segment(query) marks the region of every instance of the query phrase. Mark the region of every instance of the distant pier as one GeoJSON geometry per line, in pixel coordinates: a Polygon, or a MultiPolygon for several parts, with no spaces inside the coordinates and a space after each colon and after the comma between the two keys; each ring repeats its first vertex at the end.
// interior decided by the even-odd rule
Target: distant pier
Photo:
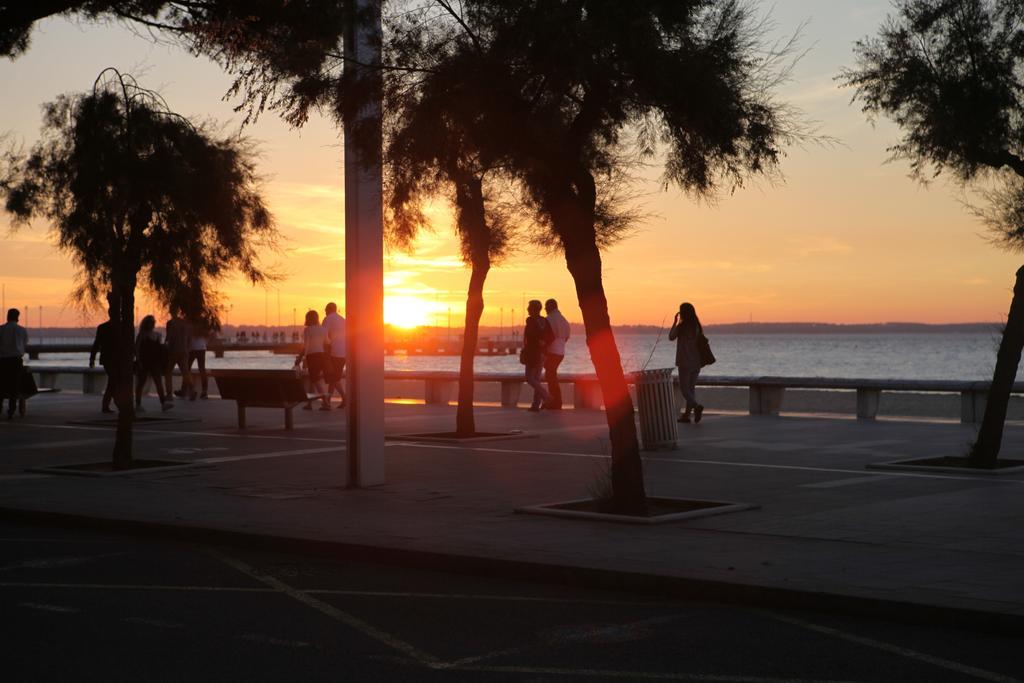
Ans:
{"type": "MultiPolygon", "coordinates": [[[[385,354],[389,356],[401,355],[414,356],[460,356],[462,352],[462,339],[411,339],[385,343],[385,354]]],[[[227,352],[250,351],[268,351],[280,355],[298,355],[302,350],[302,343],[285,341],[252,341],[211,341],[208,350],[221,359],[227,352]]],[[[35,360],[42,354],[88,353],[92,344],[79,341],[65,343],[59,342],[28,345],[27,350],[30,359],[35,360]]],[[[522,347],[519,339],[496,339],[480,338],[476,356],[494,356],[517,355],[522,347]]]]}

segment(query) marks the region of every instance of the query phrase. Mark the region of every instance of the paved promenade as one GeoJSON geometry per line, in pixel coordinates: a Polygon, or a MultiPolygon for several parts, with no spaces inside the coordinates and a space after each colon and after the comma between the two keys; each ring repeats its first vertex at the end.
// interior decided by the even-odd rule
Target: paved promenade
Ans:
{"type": "MultiPolygon", "coordinates": [[[[867,464],[909,457],[963,454],[974,428],[950,422],[882,420],[874,423],[812,416],[754,417],[737,414],[708,414],[700,425],[681,425],[679,450],[645,454],[648,494],[757,504],[759,509],[656,526],[620,525],[515,514],[516,507],[585,497],[589,486],[609,464],[603,413],[584,411],[533,414],[520,410],[479,407],[478,430],[523,430],[525,437],[465,445],[411,443],[400,435],[451,430],[455,407],[389,404],[387,412],[388,485],[364,490],[346,489],[343,412],[296,411],[296,430],[284,432],[281,411],[252,409],[246,431],[236,429],[234,404],[215,400],[178,404],[167,420],[136,428],[136,456],[200,463],[205,467],[100,478],[41,475],[27,469],[108,459],[114,430],[99,424],[98,398],[64,393],[32,399],[27,418],[0,423],[0,507],[8,517],[71,515],[80,519],[159,525],[160,532],[245,540],[271,539],[267,544],[482,572],[671,592],[700,598],[884,613],[918,619],[966,620],[1022,628],[1024,620],[1024,475],[987,476],[866,470],[867,464]]],[[[1009,425],[1004,454],[1024,452],[1024,426],[1009,425]]]]}

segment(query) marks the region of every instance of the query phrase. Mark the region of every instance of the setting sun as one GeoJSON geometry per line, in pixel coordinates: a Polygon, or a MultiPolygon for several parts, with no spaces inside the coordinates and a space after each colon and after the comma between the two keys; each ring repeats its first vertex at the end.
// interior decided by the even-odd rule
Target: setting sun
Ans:
{"type": "Polygon", "coordinates": [[[429,315],[428,304],[413,297],[386,297],[384,305],[384,323],[397,327],[409,329],[428,324],[429,315]]]}

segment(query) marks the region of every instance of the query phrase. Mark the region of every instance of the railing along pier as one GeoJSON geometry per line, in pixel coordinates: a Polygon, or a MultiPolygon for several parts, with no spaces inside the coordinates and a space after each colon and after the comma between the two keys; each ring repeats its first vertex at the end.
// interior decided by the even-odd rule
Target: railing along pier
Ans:
{"type": "MultiPolygon", "coordinates": [[[[961,421],[965,423],[981,422],[990,383],[975,381],[773,377],[744,377],[704,376],[697,381],[699,387],[747,388],[749,413],[753,415],[777,415],[782,410],[787,389],[856,392],[856,413],[858,419],[873,420],[877,417],[881,395],[886,392],[942,394],[959,394],[961,398],[961,421]]],[[[439,405],[448,403],[457,397],[458,373],[434,371],[390,371],[385,373],[385,381],[422,381],[424,385],[424,399],[427,404],[439,405]]],[[[47,367],[30,365],[40,387],[56,388],[60,376],[75,375],[81,376],[81,391],[86,394],[101,393],[105,384],[105,373],[100,367],[74,366],[47,367]]],[[[599,410],[603,408],[600,387],[595,374],[560,374],[560,383],[573,386],[573,408],[585,410],[599,410]]],[[[500,402],[503,407],[516,407],[526,386],[521,374],[480,373],[475,376],[475,383],[500,383],[500,402]]],[[[1013,394],[1024,394],[1024,382],[1018,382],[1013,389],[1013,394]]],[[[634,384],[634,377],[627,373],[627,382],[634,384]]],[[[681,404],[676,383],[677,404],[681,404]]]]}

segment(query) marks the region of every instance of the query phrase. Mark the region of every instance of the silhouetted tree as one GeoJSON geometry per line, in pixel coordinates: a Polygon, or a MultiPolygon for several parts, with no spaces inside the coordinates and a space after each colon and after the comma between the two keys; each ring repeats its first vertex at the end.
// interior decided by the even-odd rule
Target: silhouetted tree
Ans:
{"type": "MultiPolygon", "coordinates": [[[[722,187],[737,187],[750,174],[771,174],[777,167],[781,146],[805,134],[790,109],[774,100],[774,88],[786,75],[779,61],[787,50],[773,51],[760,43],[764,26],[753,19],[747,4],[732,0],[647,0],[625,3],[596,0],[537,0],[511,3],[494,0],[435,1],[403,3],[400,10],[421,12],[421,26],[396,39],[409,41],[399,60],[389,53],[380,68],[419,75],[426,83],[440,71],[460,80],[457,91],[473,97],[450,102],[448,112],[466,108],[461,131],[489,131],[473,138],[470,152],[502,168],[521,185],[524,198],[536,208],[536,220],[548,228],[542,241],[562,251],[576,285],[591,354],[603,392],[611,437],[614,505],[621,510],[645,508],[645,495],[633,407],[611,327],[602,280],[600,249],[614,242],[629,226],[628,218],[614,202],[630,165],[663,154],[665,184],[681,187],[696,196],[710,196],[722,187]]],[[[270,107],[300,125],[313,107],[338,112],[359,104],[361,93],[337,77],[344,61],[323,32],[304,43],[306,28],[297,23],[283,26],[243,19],[227,29],[219,23],[200,37],[198,49],[218,57],[238,78],[235,85],[251,115],[270,107]],[[312,46],[301,58],[287,52],[291,45],[312,46]]]]}
{"type": "Polygon", "coordinates": [[[6,208],[21,224],[38,217],[51,222],[58,246],[79,265],[77,297],[84,302],[97,302],[107,295],[118,327],[118,370],[115,400],[119,410],[117,437],[113,455],[115,468],[130,468],[132,457],[132,361],[135,289],[144,286],[163,304],[184,306],[192,313],[215,319],[213,283],[235,268],[256,283],[266,276],[257,264],[257,247],[272,244],[276,230],[259,192],[253,152],[244,138],[217,139],[207,130],[172,112],[159,96],[110,68],[102,73],[90,94],[64,95],[45,106],[42,137],[27,157],[14,157],[0,185],[6,208]]]}
{"type": "Polygon", "coordinates": [[[386,197],[388,234],[392,242],[407,249],[421,229],[433,227],[422,210],[424,202],[443,197],[448,199],[455,209],[455,225],[464,262],[472,268],[468,288],[459,379],[456,435],[469,437],[476,433],[474,410],[475,357],[479,344],[479,326],[484,307],[484,287],[490,266],[508,253],[511,220],[501,204],[488,194],[489,185],[500,172],[485,155],[489,147],[476,141],[503,133],[497,130],[483,130],[487,122],[475,116],[479,108],[472,103],[477,92],[465,90],[460,65],[444,60],[444,52],[421,50],[428,43],[416,37],[423,27],[421,18],[405,14],[392,21],[387,52],[392,63],[421,65],[422,69],[388,71],[385,80],[386,197]]]}
{"type": "MultiPolygon", "coordinates": [[[[886,115],[902,128],[902,139],[890,149],[894,158],[909,159],[913,177],[924,183],[944,171],[964,185],[991,181],[1004,188],[989,195],[990,206],[980,211],[1002,245],[1017,251],[1024,250],[1024,106],[1021,79],[1024,68],[1024,3],[1019,0],[901,0],[876,37],[863,39],[856,44],[857,66],[840,74],[844,84],[854,88],[868,116],[886,115]]],[[[1008,404],[1024,344],[1024,267],[1018,270],[1014,296],[1003,335],[982,424],[970,453],[971,466],[993,468],[999,453],[1008,404]]]]}
{"type": "Polygon", "coordinates": [[[762,25],[753,20],[748,7],[740,2],[652,0],[628,3],[570,0],[506,3],[495,0],[467,0],[458,19],[466,31],[460,45],[469,78],[484,93],[478,98],[489,129],[507,132],[490,143],[503,146],[500,154],[536,208],[538,221],[548,227],[548,241],[562,251],[575,284],[590,353],[602,390],[611,437],[613,506],[621,511],[643,510],[646,499],[632,402],[612,330],[602,276],[601,248],[613,242],[632,226],[608,199],[615,197],[630,166],[638,160],[664,160],[663,182],[699,196],[712,196],[721,186],[738,187],[748,175],[775,171],[782,145],[805,134],[789,109],[773,100],[773,88],[782,77],[778,53],[761,48],[762,25]]]}

